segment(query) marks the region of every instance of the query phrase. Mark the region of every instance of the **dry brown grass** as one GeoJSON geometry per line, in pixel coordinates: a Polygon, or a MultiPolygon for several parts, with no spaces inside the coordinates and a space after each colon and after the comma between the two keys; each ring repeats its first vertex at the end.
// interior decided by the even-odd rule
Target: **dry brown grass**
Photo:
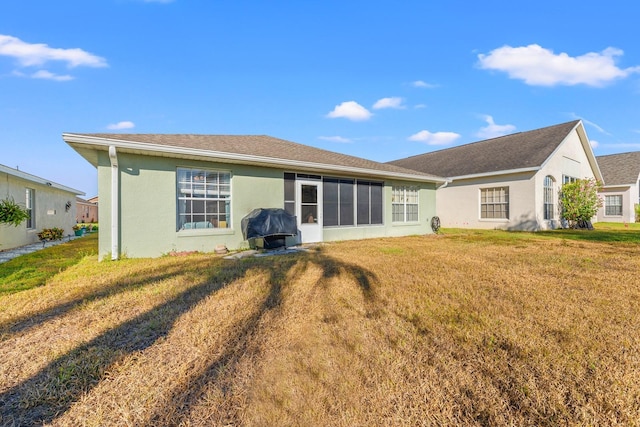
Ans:
{"type": "Polygon", "coordinates": [[[496,239],[490,234],[448,235],[333,243],[307,254],[229,261],[210,255],[98,263],[92,256],[52,278],[45,286],[0,297],[0,424],[48,424],[60,426],[151,425],[252,425],[369,426],[380,425],[640,425],[640,250],[636,244],[569,241],[525,235],[516,239],[496,239]]]}

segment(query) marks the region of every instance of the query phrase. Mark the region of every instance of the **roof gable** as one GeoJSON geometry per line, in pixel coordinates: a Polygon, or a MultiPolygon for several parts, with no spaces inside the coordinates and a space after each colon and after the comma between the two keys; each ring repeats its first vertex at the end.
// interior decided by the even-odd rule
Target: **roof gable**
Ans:
{"type": "Polygon", "coordinates": [[[640,175],[640,152],[624,153],[600,156],[596,157],[598,163],[604,179],[605,186],[622,185],[629,185],[637,183],[640,175]]]}
{"type": "Polygon", "coordinates": [[[135,151],[158,155],[178,155],[188,153],[192,155],[214,158],[221,161],[260,164],[292,168],[298,166],[302,168],[306,167],[326,171],[348,170],[363,173],[411,178],[423,181],[444,182],[445,179],[428,173],[404,168],[400,166],[383,163],[321,149],[264,135],[208,135],[186,134],[63,134],[63,139],[78,150],[90,146],[99,149],[105,149],[110,145],[115,145],[119,151],[135,151]]]}
{"type": "Polygon", "coordinates": [[[530,131],[522,132],[419,155],[393,161],[389,163],[394,165],[447,177],[457,177],[526,169],[536,169],[541,167],[544,163],[565,139],[568,135],[581,121],[578,120],[530,131]]]}

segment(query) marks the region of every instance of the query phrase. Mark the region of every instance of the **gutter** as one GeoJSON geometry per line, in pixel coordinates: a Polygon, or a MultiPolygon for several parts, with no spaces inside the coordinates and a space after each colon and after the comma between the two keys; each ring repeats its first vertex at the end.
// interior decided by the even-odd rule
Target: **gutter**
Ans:
{"type": "Polygon", "coordinates": [[[119,243],[118,245],[119,237],[119,196],[118,192],[119,182],[119,170],[117,154],[115,146],[110,146],[108,151],[111,167],[111,246],[112,260],[117,260],[119,257],[119,243]]]}

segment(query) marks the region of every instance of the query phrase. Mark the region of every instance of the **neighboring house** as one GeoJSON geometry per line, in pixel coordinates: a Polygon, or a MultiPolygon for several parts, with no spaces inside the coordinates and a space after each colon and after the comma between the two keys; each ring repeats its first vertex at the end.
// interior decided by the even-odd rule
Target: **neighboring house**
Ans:
{"type": "Polygon", "coordinates": [[[233,250],[248,246],[241,233],[241,219],[256,208],[283,208],[297,216],[300,243],[431,233],[430,220],[435,214],[436,186],[446,180],[432,175],[311,147],[267,136],[255,136],[132,134],[64,134],[62,139],[97,168],[100,218],[99,255],[101,259],[110,254],[113,260],[123,255],[131,257],[154,257],[174,251],[214,251],[219,244],[233,250]]]}
{"type": "Polygon", "coordinates": [[[62,228],[66,234],[72,234],[72,227],[76,222],[76,206],[74,202],[76,195],[85,195],[82,192],[30,174],[0,164],[0,199],[11,198],[20,205],[28,210],[31,215],[29,219],[16,227],[5,224],[0,224],[0,250],[5,250],[33,243],[38,241],[37,233],[45,228],[62,228]]]}
{"type": "MultiPolygon", "coordinates": [[[[77,215],[76,220],[79,223],[93,223],[98,222],[98,207],[97,203],[94,203],[89,200],[86,200],[76,196],[77,215]]],[[[97,197],[92,198],[97,200],[97,197]]]]}
{"type": "Polygon", "coordinates": [[[602,177],[583,125],[580,120],[500,137],[393,161],[389,164],[446,177],[449,181],[437,190],[436,205],[442,226],[447,227],[523,230],[553,229],[560,225],[558,192],[562,184],[577,179],[594,178],[602,182],[602,177]]]}
{"type": "Polygon", "coordinates": [[[603,206],[598,213],[598,221],[615,222],[635,222],[637,219],[635,213],[635,205],[640,203],[640,152],[631,152],[611,155],[598,156],[597,160],[603,176],[605,185],[599,193],[603,200],[603,206]]]}

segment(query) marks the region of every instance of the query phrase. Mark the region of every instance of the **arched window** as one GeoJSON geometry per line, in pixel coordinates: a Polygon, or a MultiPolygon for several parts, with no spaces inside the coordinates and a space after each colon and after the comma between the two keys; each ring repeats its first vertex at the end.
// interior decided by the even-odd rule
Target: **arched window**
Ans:
{"type": "Polygon", "coordinates": [[[550,176],[546,176],[544,179],[544,184],[543,188],[544,192],[544,220],[550,220],[554,219],[555,214],[554,205],[554,179],[550,176]]]}

